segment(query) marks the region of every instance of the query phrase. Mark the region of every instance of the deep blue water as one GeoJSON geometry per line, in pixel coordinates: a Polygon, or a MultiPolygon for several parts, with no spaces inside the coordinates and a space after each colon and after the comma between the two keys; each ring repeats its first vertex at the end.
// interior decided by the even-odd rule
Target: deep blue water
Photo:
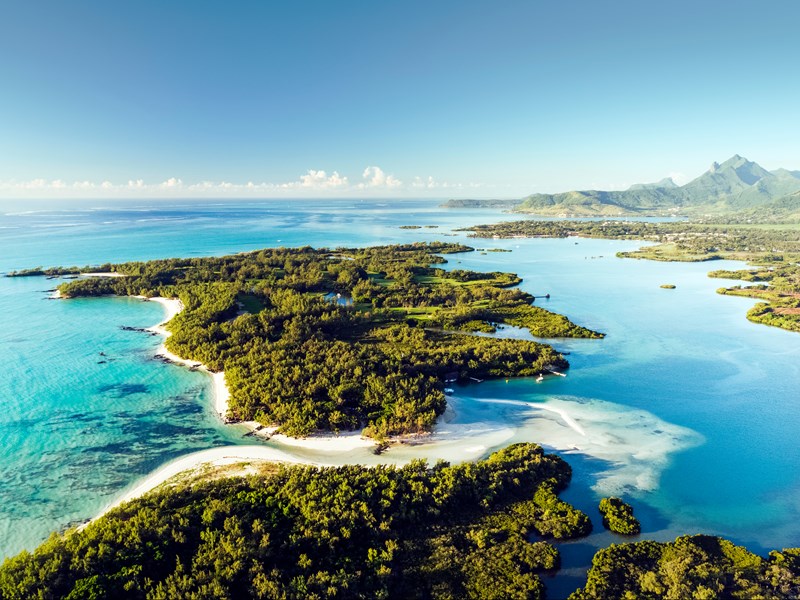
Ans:
{"type": "MultiPolygon", "coordinates": [[[[800,425],[800,335],[749,323],[744,316],[752,301],[714,294],[722,283],[705,275],[722,264],[660,263],[617,259],[614,252],[639,246],[632,241],[536,240],[469,240],[478,248],[503,247],[513,252],[453,255],[450,267],[516,271],[524,278],[523,289],[552,297],[542,305],[607,334],[606,340],[555,341],[556,347],[570,352],[571,367],[567,378],[488,382],[458,390],[466,397],[479,400],[519,400],[573,409],[601,436],[594,447],[614,451],[616,436],[632,450],[613,463],[573,450],[566,453],[576,472],[567,499],[593,511],[609,471],[656,474],[647,485],[628,485],[622,490],[643,517],[647,537],[662,539],[699,531],[722,533],[757,550],[800,544],[800,445],[794,433],[800,425]],[[673,428],[688,433],[667,453],[650,452],[673,428]],[[676,290],[661,290],[661,283],[677,284],[676,290]]],[[[159,338],[119,329],[123,325],[142,327],[161,321],[162,307],[132,299],[46,300],[55,282],[42,278],[0,279],[0,358],[5,368],[0,383],[2,448],[0,452],[0,555],[35,546],[51,531],[90,517],[152,469],[181,454],[216,445],[242,442],[240,430],[219,424],[211,411],[207,376],[152,360],[159,338]]],[[[461,225],[507,220],[510,216],[494,211],[443,210],[430,201],[334,201],[202,202],[87,203],[69,209],[32,205],[0,207],[0,272],[25,267],[221,254],[277,245],[347,246],[424,240],[465,241],[464,235],[445,236],[461,225]],[[438,225],[437,229],[401,230],[400,225],[438,225]]],[[[602,533],[563,550],[578,556],[615,537],[602,533]]]]}

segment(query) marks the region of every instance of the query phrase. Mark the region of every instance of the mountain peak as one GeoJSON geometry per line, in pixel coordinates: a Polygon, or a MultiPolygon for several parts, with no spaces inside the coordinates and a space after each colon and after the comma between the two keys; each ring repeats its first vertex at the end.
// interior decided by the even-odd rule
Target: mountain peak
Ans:
{"type": "Polygon", "coordinates": [[[734,187],[752,185],[766,177],[773,177],[770,173],[759,165],[735,153],[733,156],[721,164],[714,162],[711,166],[707,173],[699,177],[696,181],[702,180],[705,177],[712,177],[720,182],[720,178],[729,179],[733,183],[734,187]]]}
{"type": "Polygon", "coordinates": [[[627,190],[632,191],[650,189],[673,189],[678,187],[672,179],[671,177],[666,177],[657,182],[653,183],[641,184],[632,184],[627,190]]]}
{"type": "Polygon", "coordinates": [[[698,196],[705,196],[710,199],[738,193],[762,180],[770,180],[776,177],[756,163],[750,161],[740,155],[736,154],[721,164],[714,162],[708,171],[684,186],[683,189],[698,196]]]}
{"type": "Polygon", "coordinates": [[[756,164],[737,154],[734,154],[733,156],[724,162],[719,166],[720,169],[729,168],[737,168],[743,165],[747,165],[756,164]]]}

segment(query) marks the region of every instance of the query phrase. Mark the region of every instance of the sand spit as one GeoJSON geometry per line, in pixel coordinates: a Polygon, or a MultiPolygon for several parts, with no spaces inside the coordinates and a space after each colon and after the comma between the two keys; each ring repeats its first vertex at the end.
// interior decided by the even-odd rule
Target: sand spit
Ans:
{"type": "Polygon", "coordinates": [[[124,503],[139,497],[155,489],[180,474],[198,470],[207,465],[220,466],[243,462],[280,462],[296,464],[314,464],[325,467],[324,463],[315,463],[263,445],[253,446],[228,446],[209,449],[186,455],[170,462],[155,471],[103,510],[93,521],[124,503]]]}
{"type": "Polygon", "coordinates": [[[126,275],[121,273],[113,272],[82,272],[78,274],[81,277],[107,277],[113,278],[122,277],[126,277],[126,275]]]}

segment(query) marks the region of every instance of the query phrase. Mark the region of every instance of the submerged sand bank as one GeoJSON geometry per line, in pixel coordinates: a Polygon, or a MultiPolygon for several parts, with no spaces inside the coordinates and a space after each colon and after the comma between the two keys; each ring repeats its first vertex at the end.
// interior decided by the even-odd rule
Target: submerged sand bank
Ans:
{"type": "Polygon", "coordinates": [[[601,469],[593,487],[601,496],[648,492],[657,488],[661,472],[667,467],[675,453],[702,443],[703,437],[691,430],[668,423],[647,412],[599,400],[567,397],[552,397],[540,402],[450,396],[451,411],[449,421],[442,418],[430,434],[396,439],[383,454],[374,454],[374,442],[361,437],[359,432],[338,435],[312,436],[303,440],[275,434],[260,445],[246,446],[231,446],[190,454],[163,467],[137,485],[112,506],[144,494],[184,471],[197,469],[206,464],[217,465],[256,461],[286,462],[329,466],[351,464],[371,465],[384,464],[402,465],[416,459],[425,459],[430,463],[442,460],[452,463],[480,460],[492,452],[515,442],[533,442],[564,454],[579,454],[602,461],[608,467],[601,469]]]}

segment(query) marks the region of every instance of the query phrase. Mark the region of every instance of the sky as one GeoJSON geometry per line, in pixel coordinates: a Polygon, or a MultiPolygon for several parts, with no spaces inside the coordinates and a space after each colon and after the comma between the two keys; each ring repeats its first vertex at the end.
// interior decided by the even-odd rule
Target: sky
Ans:
{"type": "Polygon", "coordinates": [[[0,3],[0,198],[293,197],[517,198],[536,192],[619,188],[672,176],[682,184],[737,152],[767,168],[800,169],[800,80],[798,72],[800,5],[798,1],[517,0],[289,1],[123,0],[115,1],[11,0],[0,3]]]}

